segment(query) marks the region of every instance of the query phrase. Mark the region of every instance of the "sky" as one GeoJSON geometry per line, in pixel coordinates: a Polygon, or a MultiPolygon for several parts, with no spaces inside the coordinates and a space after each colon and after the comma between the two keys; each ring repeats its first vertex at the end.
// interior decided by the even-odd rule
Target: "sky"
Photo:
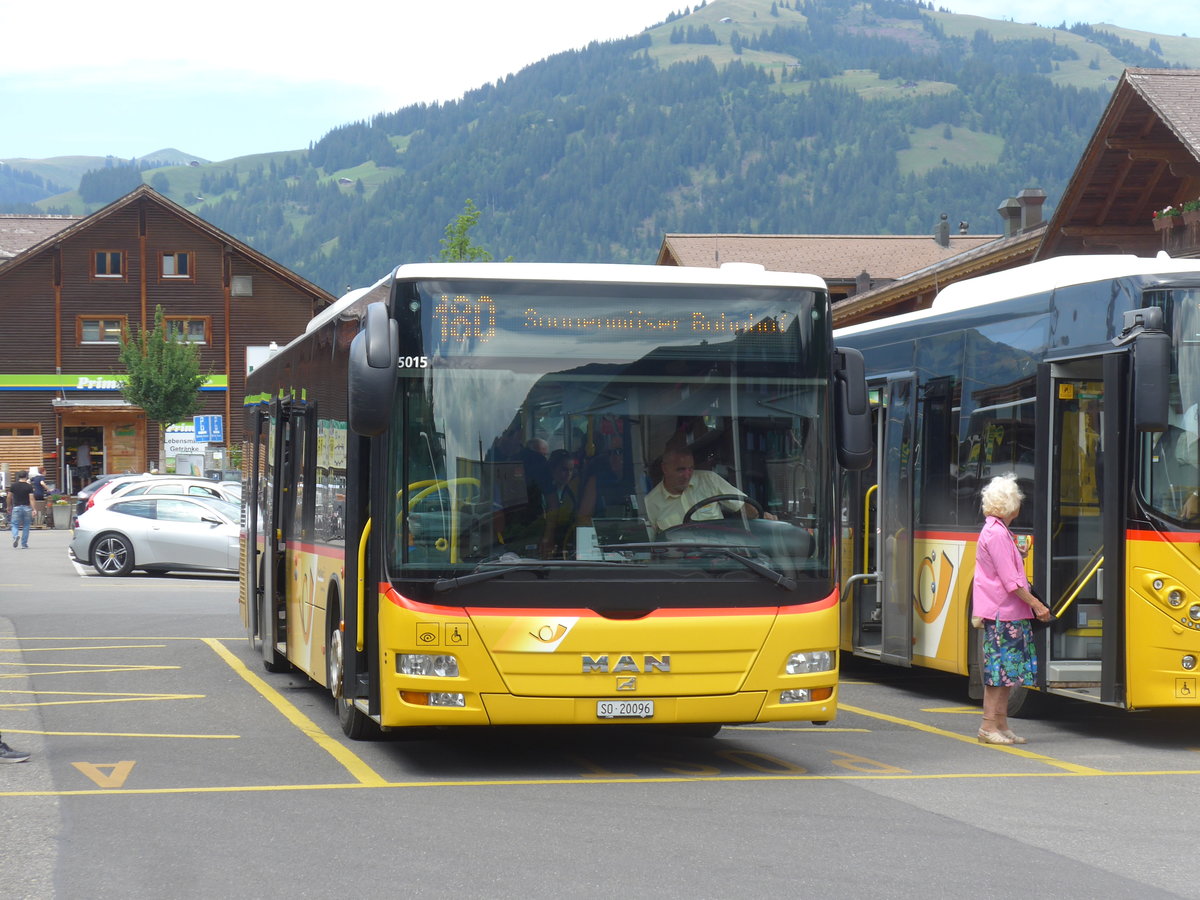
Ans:
{"type": "MultiPolygon", "coordinates": [[[[672,0],[452,0],[436,2],[361,0],[357,3],[282,6],[248,0],[207,0],[202,4],[126,2],[118,15],[96,15],[94,2],[59,0],[51,6],[0,0],[5,41],[0,57],[0,159],[87,155],[138,158],[169,147],[209,160],[306,147],[332,128],[415,103],[451,100],[557,52],[638,33],[693,4],[672,0]]],[[[1146,5],[1120,0],[935,0],[935,6],[954,12],[1049,25],[1105,22],[1158,33],[1200,35],[1200,4],[1193,0],[1157,0],[1146,5]]]]}

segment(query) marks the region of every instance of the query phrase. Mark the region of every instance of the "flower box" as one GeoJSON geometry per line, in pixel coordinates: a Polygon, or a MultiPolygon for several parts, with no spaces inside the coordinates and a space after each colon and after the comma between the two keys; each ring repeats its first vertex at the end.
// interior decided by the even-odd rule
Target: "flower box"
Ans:
{"type": "Polygon", "coordinates": [[[1179,218],[1181,218],[1184,225],[1192,225],[1200,221],[1200,209],[1195,209],[1191,210],[1185,210],[1179,218]]]}
{"type": "Polygon", "coordinates": [[[1173,228],[1183,224],[1184,218],[1183,214],[1167,215],[1159,214],[1152,219],[1155,231],[1161,231],[1173,228]]]}

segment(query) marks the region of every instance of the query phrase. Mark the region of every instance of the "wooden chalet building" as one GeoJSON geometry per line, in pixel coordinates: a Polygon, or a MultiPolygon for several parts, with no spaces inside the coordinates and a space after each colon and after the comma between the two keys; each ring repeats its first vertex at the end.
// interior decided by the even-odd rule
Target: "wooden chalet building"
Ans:
{"type": "Polygon", "coordinates": [[[162,435],[141,409],[126,402],[120,390],[119,338],[127,326],[153,327],[156,306],[162,305],[168,330],[199,346],[202,370],[209,373],[198,415],[221,417],[224,442],[211,445],[206,459],[229,461],[229,455],[211,448],[236,445],[248,358],[262,356],[273,342],[280,346],[302,332],[309,319],[336,298],[144,185],[85,218],[5,216],[0,222],[0,306],[7,325],[0,334],[0,461],[9,471],[38,464],[59,489],[69,493],[79,488],[75,451],[82,442],[91,448],[93,472],[141,471],[170,462],[157,459],[162,435]]]}

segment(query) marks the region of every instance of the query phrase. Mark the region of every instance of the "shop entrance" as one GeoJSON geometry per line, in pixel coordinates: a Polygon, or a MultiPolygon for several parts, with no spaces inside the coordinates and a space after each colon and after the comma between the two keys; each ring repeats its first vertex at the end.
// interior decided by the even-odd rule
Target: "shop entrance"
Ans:
{"type": "Polygon", "coordinates": [[[64,460],[66,468],[63,483],[67,485],[70,493],[75,494],[97,475],[106,472],[104,445],[104,428],[97,426],[71,427],[64,426],[63,433],[64,460]]]}
{"type": "Polygon", "coordinates": [[[107,473],[141,472],[146,470],[146,443],[147,429],[144,412],[138,408],[123,404],[109,408],[95,405],[84,408],[63,409],[57,443],[59,448],[57,482],[67,491],[74,495],[95,477],[107,473]]]}

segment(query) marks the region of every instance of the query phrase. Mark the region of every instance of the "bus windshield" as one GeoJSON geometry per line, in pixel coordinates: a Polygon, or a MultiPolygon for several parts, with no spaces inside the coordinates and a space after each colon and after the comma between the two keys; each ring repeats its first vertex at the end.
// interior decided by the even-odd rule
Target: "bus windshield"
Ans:
{"type": "Polygon", "coordinates": [[[1148,292],[1147,305],[1161,306],[1165,310],[1166,326],[1172,338],[1172,349],[1169,424],[1165,432],[1146,435],[1141,473],[1143,497],[1155,510],[1169,517],[1194,524],[1200,520],[1200,347],[1200,288],[1178,288],[1148,292]]]}
{"type": "Polygon", "coordinates": [[[826,597],[831,585],[833,482],[829,404],[828,297],[821,291],[778,287],[472,282],[417,282],[397,287],[395,305],[412,312],[411,334],[402,337],[389,458],[389,494],[395,505],[386,519],[393,578],[432,584],[437,591],[471,590],[460,602],[488,604],[471,585],[518,582],[527,598],[541,591],[561,605],[564,581],[689,580],[686,602],[703,602],[704,584],[723,583],[711,596],[725,605],[762,605],[768,591],[776,604],[794,604],[826,597]],[[729,581],[748,583],[731,602],[729,581]]]}

